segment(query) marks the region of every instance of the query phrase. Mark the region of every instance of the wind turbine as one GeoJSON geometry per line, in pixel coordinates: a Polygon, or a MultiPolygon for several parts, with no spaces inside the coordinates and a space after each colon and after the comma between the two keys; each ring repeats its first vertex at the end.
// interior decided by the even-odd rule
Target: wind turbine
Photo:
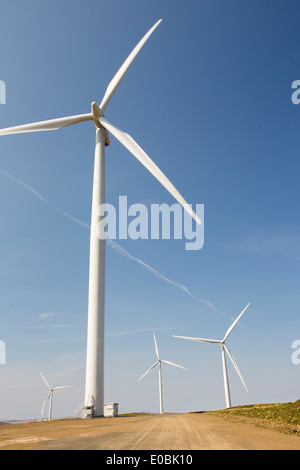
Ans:
{"type": "Polygon", "coordinates": [[[113,125],[104,117],[104,113],[109,103],[133,61],[150,36],[162,20],[158,20],[154,25],[144,36],[130,54],[108,85],[100,106],[94,101],[91,105],[91,113],[66,117],[18,126],[0,130],[0,136],[11,134],[55,130],[86,121],[93,121],[96,128],[96,137],[91,218],[89,276],[88,323],[86,369],[85,400],[86,416],[90,416],[90,412],[92,408],[92,416],[103,416],[104,396],[104,303],[105,281],[105,234],[101,237],[97,232],[97,227],[100,220],[99,207],[105,205],[105,146],[110,145],[109,132],[131,152],[134,157],[151,173],[199,224],[202,222],[185,200],[159,168],[133,139],[133,138],[113,125]]]}
{"type": "Polygon", "coordinates": [[[43,420],[44,412],[45,407],[48,400],[49,400],[49,410],[48,419],[51,420],[52,412],[53,392],[56,390],[67,388],[70,388],[70,386],[61,386],[52,388],[47,381],[41,372],[40,373],[40,374],[47,387],[49,388],[49,392],[43,404],[42,410],[41,413],[41,420],[43,420]]]}
{"type": "Polygon", "coordinates": [[[163,363],[171,365],[182,369],[186,369],[186,368],[166,360],[161,360],[159,354],[156,339],[155,333],[153,333],[154,337],[155,350],[156,352],[157,360],[141,377],[137,380],[139,381],[144,377],[154,368],[158,365],[159,369],[159,392],[160,410],[160,414],[163,414],[163,407],[162,386],[162,379],[161,364],[163,363]]]}
{"type": "Polygon", "coordinates": [[[232,363],[239,377],[247,392],[249,391],[246,386],[240,371],[234,358],[232,354],[229,350],[225,343],[228,337],[250,304],[250,302],[235,320],[226,332],[225,336],[222,340],[218,340],[199,338],[192,337],[178,336],[173,335],[173,337],[185,339],[195,341],[206,343],[215,343],[219,344],[221,348],[222,358],[223,372],[225,393],[226,407],[229,408],[231,407],[231,402],[229,386],[227,368],[225,350],[232,363]]]}

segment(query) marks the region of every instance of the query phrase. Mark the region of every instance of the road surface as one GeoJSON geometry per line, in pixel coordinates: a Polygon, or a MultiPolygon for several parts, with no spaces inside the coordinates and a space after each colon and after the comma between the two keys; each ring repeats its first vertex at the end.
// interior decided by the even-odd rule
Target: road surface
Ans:
{"type": "Polygon", "coordinates": [[[20,450],[24,449],[37,450],[274,450],[300,450],[300,437],[282,434],[276,431],[262,429],[250,424],[230,422],[221,418],[204,413],[189,413],[185,414],[141,415],[127,417],[105,418],[100,418],[89,420],[71,419],[29,423],[8,424],[0,425],[0,450],[20,450]]]}

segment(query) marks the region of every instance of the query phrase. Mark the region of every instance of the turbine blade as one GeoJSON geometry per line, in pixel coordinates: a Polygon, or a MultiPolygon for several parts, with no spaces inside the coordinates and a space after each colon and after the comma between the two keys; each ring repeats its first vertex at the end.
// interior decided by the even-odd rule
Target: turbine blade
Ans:
{"type": "Polygon", "coordinates": [[[179,336],[173,335],[173,337],[184,339],[195,341],[206,343],[221,343],[221,341],[219,340],[208,339],[192,337],[179,336]]]}
{"type": "Polygon", "coordinates": [[[41,419],[43,419],[44,414],[44,410],[47,402],[50,396],[51,392],[51,390],[50,390],[45,400],[44,400],[41,412],[41,419]]]}
{"type": "Polygon", "coordinates": [[[50,390],[51,390],[51,388],[49,384],[41,372],[40,373],[40,374],[45,383],[50,390]]]}
{"type": "Polygon", "coordinates": [[[44,121],[22,125],[3,129],[0,129],[0,136],[5,135],[23,133],[43,131],[55,130],[72,125],[78,123],[90,120],[94,120],[92,114],[83,114],[79,115],[61,118],[44,121]]]}
{"type": "Polygon", "coordinates": [[[187,370],[186,369],[186,368],[182,366],[176,364],[169,361],[163,360],[160,361],[163,363],[165,363],[179,368],[187,370]]]}
{"type": "Polygon", "coordinates": [[[65,389],[63,388],[69,388],[72,386],[58,386],[60,387],[56,387],[51,390],[65,389]]]}
{"type": "Polygon", "coordinates": [[[153,333],[154,337],[155,348],[157,357],[159,360],[159,354],[157,345],[155,333],[153,333]]]}
{"type": "Polygon", "coordinates": [[[137,380],[139,381],[149,373],[159,362],[160,361],[156,361],[155,364],[153,364],[141,377],[137,380]]]}
{"type": "Polygon", "coordinates": [[[132,138],[131,136],[124,132],[119,129],[109,122],[102,116],[99,118],[99,122],[127,148],[144,166],[167,190],[182,206],[187,212],[192,217],[193,217],[198,224],[201,224],[201,221],[188,204],[168,179],[158,167],[142,149],[132,138]]]}
{"type": "Polygon", "coordinates": [[[128,57],[122,65],[111,81],[108,86],[104,96],[100,105],[100,109],[104,112],[116,90],[130,67],[135,58],[150,36],[160,23],[162,20],[160,19],[146,34],[132,51],[128,57]]]}
{"type": "Polygon", "coordinates": [[[231,332],[234,328],[248,307],[249,307],[250,303],[248,303],[248,304],[236,319],[232,324],[228,330],[227,331],[223,340],[223,342],[226,341],[226,340],[231,332]]]}
{"type": "Polygon", "coordinates": [[[232,354],[229,350],[225,343],[223,344],[226,351],[240,379],[246,391],[248,392],[248,390],[241,373],[235,360],[232,354]]]}

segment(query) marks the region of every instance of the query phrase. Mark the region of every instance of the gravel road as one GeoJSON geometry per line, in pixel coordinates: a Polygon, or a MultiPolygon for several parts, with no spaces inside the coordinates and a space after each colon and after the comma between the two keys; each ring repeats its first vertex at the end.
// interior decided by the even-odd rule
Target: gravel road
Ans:
{"type": "Polygon", "coordinates": [[[0,425],[0,450],[20,450],[24,449],[37,450],[282,450],[300,450],[300,437],[287,435],[275,431],[263,429],[244,423],[235,423],[204,413],[190,413],[186,414],[140,415],[127,417],[103,418],[88,420],[71,419],[29,423],[8,424],[0,425]]]}

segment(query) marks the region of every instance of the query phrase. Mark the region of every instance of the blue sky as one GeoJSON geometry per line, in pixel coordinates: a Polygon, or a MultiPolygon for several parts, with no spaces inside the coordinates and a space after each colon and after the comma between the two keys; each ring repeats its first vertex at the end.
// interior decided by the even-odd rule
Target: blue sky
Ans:
{"type": "MultiPolygon", "coordinates": [[[[172,335],[221,338],[232,321],[250,301],[249,308],[227,342],[249,387],[247,395],[230,364],[229,373],[233,405],[298,400],[300,366],[291,363],[291,343],[300,337],[299,302],[300,234],[298,205],[299,195],[300,106],[292,104],[292,81],[300,79],[299,45],[299,2],[291,0],[200,1],[166,0],[162,2],[129,0],[50,1],[14,0],[1,3],[0,78],[6,85],[6,105],[0,105],[0,128],[91,111],[90,102],[100,102],[109,82],[136,43],[159,18],[164,19],[136,59],[106,111],[106,118],[134,137],[191,204],[205,204],[205,246],[199,251],[184,250],[185,240],[116,240],[130,255],[148,265],[174,283],[186,286],[192,296],[181,288],[152,274],[144,265],[108,246],[106,268],[105,402],[120,402],[120,412],[148,410],[158,412],[158,376],[155,370],[138,384],[137,380],[155,360],[153,330],[163,358],[187,367],[186,371],[170,368],[163,370],[165,410],[171,412],[223,408],[224,398],[220,348],[176,339],[172,335]],[[196,298],[208,300],[214,308],[196,298]]],[[[84,397],[88,280],[89,230],[62,213],[69,214],[89,225],[90,219],[95,132],[90,122],[57,131],[0,137],[0,339],[6,342],[8,364],[0,366],[0,419],[38,418],[47,391],[39,371],[54,385],[73,385],[54,396],[53,416],[72,416],[84,397]]],[[[126,195],[130,204],[174,203],[171,197],[113,137],[106,154],[106,201],[116,205],[120,195],[126,195]]]]}

